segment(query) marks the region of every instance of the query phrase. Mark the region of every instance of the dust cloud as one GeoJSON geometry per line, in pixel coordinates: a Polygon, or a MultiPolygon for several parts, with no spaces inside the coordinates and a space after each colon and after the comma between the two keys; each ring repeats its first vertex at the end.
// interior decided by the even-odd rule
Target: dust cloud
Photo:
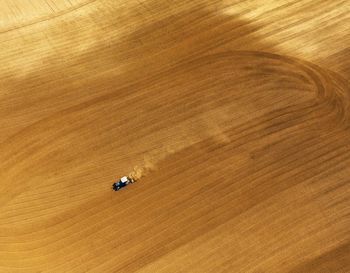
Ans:
{"type": "Polygon", "coordinates": [[[143,161],[143,164],[137,165],[134,167],[132,171],[129,175],[129,177],[136,181],[140,180],[142,177],[146,176],[151,172],[157,170],[155,162],[151,158],[145,157],[143,161]]]}

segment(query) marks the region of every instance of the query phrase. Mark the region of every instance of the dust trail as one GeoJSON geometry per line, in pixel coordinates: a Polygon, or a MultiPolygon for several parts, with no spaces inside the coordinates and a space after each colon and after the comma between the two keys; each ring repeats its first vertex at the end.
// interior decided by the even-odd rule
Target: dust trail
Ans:
{"type": "Polygon", "coordinates": [[[136,181],[140,180],[142,177],[146,176],[151,172],[156,170],[156,166],[154,161],[147,157],[145,157],[142,165],[136,165],[133,169],[133,170],[129,175],[129,177],[136,181]]]}
{"type": "MultiPolygon", "coordinates": [[[[155,145],[153,150],[149,151],[143,156],[143,160],[133,168],[133,170],[129,173],[129,177],[137,181],[144,177],[149,175],[152,171],[157,171],[159,162],[163,160],[169,156],[189,146],[199,141],[199,139],[194,140],[190,139],[187,135],[187,138],[184,136],[188,133],[186,129],[183,136],[181,133],[182,137],[173,137],[171,143],[164,144],[160,145],[155,145]]],[[[160,139],[160,137],[154,137],[154,139],[160,139]]],[[[170,135],[175,136],[175,132],[170,135]]]]}
{"type": "Polygon", "coordinates": [[[210,139],[222,145],[228,144],[231,141],[224,131],[224,125],[232,119],[231,111],[229,106],[225,107],[220,107],[220,109],[214,109],[207,112],[191,118],[176,125],[157,132],[151,136],[149,140],[145,139],[146,143],[153,143],[152,148],[148,150],[139,164],[137,164],[129,174],[129,177],[137,181],[153,172],[158,170],[159,162],[172,155],[180,151],[198,143],[206,139],[210,139]],[[159,140],[155,143],[153,140],[159,140]]]}
{"type": "Polygon", "coordinates": [[[129,173],[129,177],[137,181],[144,177],[149,175],[150,173],[158,170],[157,166],[159,162],[163,160],[167,157],[199,141],[187,140],[183,137],[182,141],[175,141],[166,145],[156,148],[152,151],[148,152],[143,158],[141,162],[133,168],[133,170],[129,173]]]}

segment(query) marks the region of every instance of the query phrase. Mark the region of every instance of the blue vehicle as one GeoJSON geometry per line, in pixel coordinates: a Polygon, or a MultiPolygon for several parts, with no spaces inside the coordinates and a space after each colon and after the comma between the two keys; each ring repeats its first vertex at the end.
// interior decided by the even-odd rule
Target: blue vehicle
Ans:
{"type": "Polygon", "coordinates": [[[134,183],[134,180],[131,178],[127,176],[122,177],[118,182],[116,182],[112,185],[112,189],[116,191],[117,191],[131,183],[134,183]]]}

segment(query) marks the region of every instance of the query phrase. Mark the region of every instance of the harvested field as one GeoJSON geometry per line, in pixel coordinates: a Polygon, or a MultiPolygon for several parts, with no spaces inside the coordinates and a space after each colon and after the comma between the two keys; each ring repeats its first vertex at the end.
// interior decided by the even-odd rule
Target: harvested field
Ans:
{"type": "Polygon", "coordinates": [[[350,8],[349,1],[291,1],[225,0],[221,1],[109,0],[0,0],[0,273],[120,272],[133,273],[163,272],[204,273],[235,272],[350,273],[350,8]],[[124,175],[136,177],[139,181],[117,192],[111,190],[112,183],[124,175]]]}

